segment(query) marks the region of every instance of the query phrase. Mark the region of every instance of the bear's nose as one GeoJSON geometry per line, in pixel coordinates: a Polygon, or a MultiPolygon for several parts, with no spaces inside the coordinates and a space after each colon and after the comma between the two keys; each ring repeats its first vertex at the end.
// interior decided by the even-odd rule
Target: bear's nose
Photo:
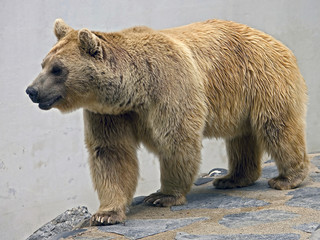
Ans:
{"type": "Polygon", "coordinates": [[[29,96],[31,100],[35,103],[38,101],[38,92],[35,88],[31,87],[28,87],[26,90],[26,92],[29,96]]]}

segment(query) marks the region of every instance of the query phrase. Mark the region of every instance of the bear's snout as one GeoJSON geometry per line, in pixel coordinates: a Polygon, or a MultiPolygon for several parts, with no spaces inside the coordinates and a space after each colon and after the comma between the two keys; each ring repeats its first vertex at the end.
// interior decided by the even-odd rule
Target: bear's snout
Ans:
{"type": "Polygon", "coordinates": [[[26,90],[26,92],[29,96],[31,100],[35,103],[39,102],[38,101],[38,92],[35,88],[31,87],[28,87],[26,90]]]}

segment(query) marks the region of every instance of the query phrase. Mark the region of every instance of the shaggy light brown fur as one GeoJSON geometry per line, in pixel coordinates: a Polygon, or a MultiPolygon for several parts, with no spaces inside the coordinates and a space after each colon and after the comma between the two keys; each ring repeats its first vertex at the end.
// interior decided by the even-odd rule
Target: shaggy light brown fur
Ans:
{"type": "Polygon", "coordinates": [[[93,32],[87,29],[74,30],[58,19],[55,23],[55,33],[59,41],[51,50],[43,62],[43,70],[27,91],[31,98],[43,109],[57,108],[64,112],[84,107],[85,135],[86,143],[90,156],[90,166],[93,183],[100,200],[100,208],[91,221],[91,225],[110,224],[124,221],[126,207],[131,201],[136,188],[138,176],[138,165],[136,153],[140,143],[159,156],[161,171],[161,191],[146,198],[145,202],[158,206],[167,206],[183,204],[198,170],[201,159],[201,141],[203,137],[225,138],[229,160],[229,175],[214,181],[216,188],[230,188],[247,186],[254,183],[260,175],[260,162],[262,153],[266,151],[275,159],[279,172],[279,176],[270,180],[269,185],[276,189],[288,189],[297,187],[304,179],[308,172],[308,161],[305,144],[305,120],[307,96],[306,86],[297,66],[296,59],[289,49],[269,35],[238,23],[216,20],[196,23],[181,27],[157,31],[144,27],[136,27],[113,33],[93,32]]]}

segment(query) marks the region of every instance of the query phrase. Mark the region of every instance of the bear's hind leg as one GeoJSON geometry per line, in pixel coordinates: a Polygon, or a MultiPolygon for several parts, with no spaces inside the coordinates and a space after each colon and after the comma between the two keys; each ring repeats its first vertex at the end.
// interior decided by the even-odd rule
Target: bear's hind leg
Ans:
{"type": "Polygon", "coordinates": [[[216,179],[213,183],[214,187],[221,189],[225,189],[239,187],[244,187],[253,184],[259,177],[261,173],[261,166],[260,162],[262,151],[260,146],[257,141],[256,137],[249,133],[248,135],[226,140],[226,145],[228,157],[229,165],[229,173],[225,176],[221,178],[216,179]]]}
{"type": "MultiPolygon", "coordinates": [[[[300,124],[292,122],[287,122],[277,129],[273,123],[271,127],[264,126],[265,132],[265,141],[266,147],[268,151],[274,159],[276,163],[279,172],[279,176],[269,180],[268,185],[275,189],[284,190],[291,189],[297,187],[304,180],[308,173],[309,169],[309,159],[306,152],[305,140],[304,131],[304,124],[302,120],[300,124]],[[276,129],[276,133],[272,134],[270,129],[276,129]]],[[[268,121],[269,126],[271,121],[268,121]]]]}

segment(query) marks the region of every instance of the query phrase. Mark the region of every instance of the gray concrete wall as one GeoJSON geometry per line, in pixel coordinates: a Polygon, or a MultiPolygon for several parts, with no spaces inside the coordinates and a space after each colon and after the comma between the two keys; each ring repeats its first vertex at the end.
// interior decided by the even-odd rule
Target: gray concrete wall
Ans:
{"type": "MultiPolygon", "coordinates": [[[[307,119],[307,138],[309,151],[320,151],[319,113],[320,91],[320,52],[319,48],[320,36],[320,0],[271,0],[267,1],[249,0],[178,0],[174,1],[144,0],[125,0],[121,1],[101,0],[92,1],[76,0],[65,1],[33,0],[24,1],[12,0],[1,0],[0,5],[0,91],[0,225],[1,239],[22,239],[30,234],[40,226],[68,208],[81,204],[89,206],[90,211],[95,211],[98,206],[97,197],[92,188],[87,161],[87,154],[83,142],[82,111],[77,111],[64,116],[55,110],[44,112],[33,105],[24,92],[26,87],[36,76],[40,70],[40,63],[56,40],[52,32],[52,26],[55,18],[62,18],[74,28],[86,28],[104,31],[112,31],[136,25],[146,25],[158,29],[176,26],[213,18],[227,19],[247,24],[270,34],[280,40],[293,50],[298,60],[299,65],[309,88],[309,109],[307,119]]],[[[159,166],[156,158],[142,149],[139,154],[141,165],[141,176],[137,194],[147,194],[159,188],[159,166]]],[[[211,167],[226,166],[226,157],[222,141],[211,140],[204,143],[202,172],[207,172],[211,167]]]]}

